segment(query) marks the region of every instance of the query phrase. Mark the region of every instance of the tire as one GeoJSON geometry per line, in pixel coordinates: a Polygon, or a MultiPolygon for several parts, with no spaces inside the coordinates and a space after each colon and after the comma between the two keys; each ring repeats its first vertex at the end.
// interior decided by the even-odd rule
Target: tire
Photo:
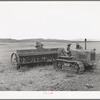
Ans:
{"type": "Polygon", "coordinates": [[[20,69],[19,62],[19,58],[16,53],[13,53],[11,56],[11,63],[12,67],[16,69],[20,69]]]}

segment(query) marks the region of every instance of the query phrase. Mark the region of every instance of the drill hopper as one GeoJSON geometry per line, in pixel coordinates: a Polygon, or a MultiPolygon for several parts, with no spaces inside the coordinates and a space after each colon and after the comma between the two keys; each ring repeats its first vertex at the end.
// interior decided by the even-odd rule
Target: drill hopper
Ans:
{"type": "Polygon", "coordinates": [[[44,48],[46,49],[42,48],[44,49],[35,49],[21,50],[16,50],[16,53],[12,53],[11,58],[11,62],[12,66],[18,69],[22,66],[26,66],[25,65],[30,66],[33,65],[31,66],[44,65],[54,64],[52,63],[56,60],[55,59],[59,58],[57,57],[65,54],[63,54],[64,49],[62,48],[44,48]]]}

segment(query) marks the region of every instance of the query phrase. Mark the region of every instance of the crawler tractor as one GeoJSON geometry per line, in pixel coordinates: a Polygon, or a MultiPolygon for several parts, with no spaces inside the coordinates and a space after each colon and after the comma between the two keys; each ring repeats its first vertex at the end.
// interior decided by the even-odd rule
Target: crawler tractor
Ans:
{"type": "Polygon", "coordinates": [[[54,68],[58,70],[59,69],[66,68],[66,67],[72,70],[73,70],[78,73],[83,72],[88,69],[94,68],[95,64],[96,56],[95,49],[91,50],[86,50],[86,38],[85,40],[85,49],[79,49],[71,50],[70,53],[71,51],[71,56],[66,55],[58,57],[55,61],[54,66],[54,68]]]}

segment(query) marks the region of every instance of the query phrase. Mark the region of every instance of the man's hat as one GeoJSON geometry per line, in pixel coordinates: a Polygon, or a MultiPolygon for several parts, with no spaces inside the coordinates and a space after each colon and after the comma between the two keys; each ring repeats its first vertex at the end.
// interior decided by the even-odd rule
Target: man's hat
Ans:
{"type": "Polygon", "coordinates": [[[36,42],[36,46],[35,47],[43,46],[43,44],[39,42],[36,42]]]}

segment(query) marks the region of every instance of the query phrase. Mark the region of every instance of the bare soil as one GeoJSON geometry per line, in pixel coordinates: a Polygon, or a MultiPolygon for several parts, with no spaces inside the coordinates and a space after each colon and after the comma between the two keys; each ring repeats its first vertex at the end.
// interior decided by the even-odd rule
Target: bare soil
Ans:
{"type": "Polygon", "coordinates": [[[10,57],[13,52],[18,49],[26,49],[26,47],[29,48],[33,48],[32,44],[17,44],[9,43],[11,44],[1,45],[0,48],[0,55],[1,53],[0,62],[0,91],[98,91],[100,90],[99,86],[100,88],[100,56],[98,53],[96,63],[97,67],[95,69],[89,70],[85,72],[82,74],[78,74],[71,71],[65,70],[67,69],[60,70],[58,71],[54,70],[54,66],[53,65],[43,66],[39,66],[28,68],[29,67],[24,67],[19,70],[14,69],[11,65],[10,61],[10,57]]]}

